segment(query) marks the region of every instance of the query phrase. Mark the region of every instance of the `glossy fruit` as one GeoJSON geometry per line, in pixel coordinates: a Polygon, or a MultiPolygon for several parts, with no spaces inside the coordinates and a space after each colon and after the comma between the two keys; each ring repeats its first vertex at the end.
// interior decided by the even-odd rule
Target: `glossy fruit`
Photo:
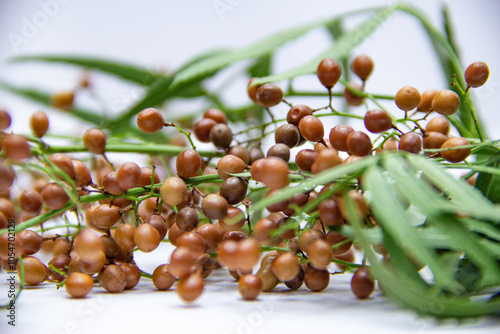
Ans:
{"type": "Polygon", "coordinates": [[[153,283],[156,288],[161,291],[170,289],[175,282],[175,277],[171,275],[169,271],[168,272],[168,267],[167,263],[162,265],[158,266],[154,271],[152,275],[153,283]]]}
{"type": "Polygon", "coordinates": [[[479,61],[477,61],[468,66],[465,72],[465,79],[468,86],[474,88],[479,87],[485,84],[489,76],[489,69],[486,63],[479,61]]]}
{"type": "Polygon", "coordinates": [[[241,295],[244,300],[256,300],[262,290],[263,285],[261,280],[258,276],[254,275],[243,275],[238,282],[238,289],[241,295]]]}
{"type": "Polygon", "coordinates": [[[107,137],[105,133],[101,130],[96,128],[92,128],[85,131],[83,135],[83,143],[86,148],[91,152],[98,154],[104,154],[106,145],[106,141],[107,137]]]}
{"type": "Polygon", "coordinates": [[[381,109],[374,109],[370,110],[365,114],[364,119],[365,126],[367,130],[373,133],[380,133],[388,130],[392,128],[393,124],[392,125],[392,120],[389,114],[385,111],[381,109]]]}
{"type": "Polygon", "coordinates": [[[137,117],[137,124],[140,130],[146,133],[153,133],[158,131],[162,129],[165,123],[164,118],[158,110],[154,108],[146,108],[139,113],[137,117]]]}
{"type": "Polygon", "coordinates": [[[56,183],[50,183],[43,187],[40,195],[44,204],[50,209],[56,210],[62,208],[66,205],[69,200],[69,197],[66,192],[62,186],[56,183]]]}
{"type": "Polygon", "coordinates": [[[92,289],[94,283],[92,279],[89,275],[77,272],[72,272],[67,278],[65,284],[65,290],[71,297],[76,298],[81,298],[86,296],[92,289]]]}
{"type": "Polygon", "coordinates": [[[228,154],[223,157],[218,161],[217,166],[217,173],[224,181],[232,176],[227,173],[241,173],[245,171],[246,166],[244,161],[238,157],[233,155],[228,154]]]}
{"type": "Polygon", "coordinates": [[[416,108],[420,102],[421,98],[420,92],[415,88],[411,86],[405,86],[400,89],[397,93],[395,97],[395,103],[401,110],[408,111],[412,110],[416,108]]]}
{"type": "Polygon", "coordinates": [[[449,162],[453,163],[457,163],[465,160],[471,153],[471,149],[469,148],[454,149],[455,147],[464,146],[470,145],[470,143],[467,139],[460,137],[452,137],[444,142],[444,144],[440,147],[443,149],[450,149],[452,150],[442,151],[440,153],[443,158],[449,162]]]}
{"type": "Polygon", "coordinates": [[[354,132],[354,130],[351,126],[347,125],[338,125],[333,128],[332,128],[330,133],[329,135],[329,139],[332,146],[336,149],[340,151],[344,151],[344,152],[348,151],[347,142],[347,138],[350,133],[354,132]]]}
{"type": "Polygon", "coordinates": [[[276,130],[275,135],[275,142],[278,143],[282,143],[288,146],[290,149],[294,147],[299,143],[300,135],[298,128],[295,125],[291,124],[283,124],[276,130]]]}
{"type": "Polygon", "coordinates": [[[424,92],[421,96],[421,100],[417,107],[417,111],[428,113],[432,110],[432,102],[435,96],[439,91],[434,89],[432,89],[424,92]]]}
{"type": "Polygon", "coordinates": [[[222,123],[218,123],[210,129],[209,138],[216,148],[221,149],[226,149],[230,147],[233,137],[231,129],[226,125],[222,123]]]}
{"type": "Polygon", "coordinates": [[[166,204],[174,206],[180,204],[185,198],[187,194],[187,187],[184,181],[178,177],[170,177],[164,180],[162,185],[160,188],[160,193],[163,200],[166,204]]]}
{"type": "Polygon", "coordinates": [[[27,141],[23,136],[17,135],[7,135],[2,141],[2,149],[5,155],[8,159],[15,160],[23,160],[31,156],[31,149],[27,141]]]}
{"type": "Polygon", "coordinates": [[[374,289],[374,283],[373,279],[371,279],[369,271],[366,267],[359,267],[354,274],[351,281],[351,289],[358,299],[365,299],[369,298],[372,293],[374,289]]]}
{"type": "Polygon", "coordinates": [[[326,87],[327,89],[331,89],[338,81],[342,73],[342,69],[340,65],[336,60],[329,58],[324,58],[318,66],[317,71],[317,76],[322,85],[326,87]]]}
{"type": "Polygon", "coordinates": [[[460,104],[460,99],[457,93],[453,92],[455,91],[445,89],[436,94],[433,100],[432,105],[432,109],[438,113],[442,115],[447,116],[451,115],[457,112],[459,108],[460,104]]]}
{"type": "Polygon", "coordinates": [[[261,85],[258,89],[256,95],[257,102],[262,106],[267,107],[272,107],[278,105],[282,100],[283,96],[283,92],[280,87],[274,84],[268,84],[261,85]]]}
{"type": "Polygon", "coordinates": [[[449,134],[450,128],[450,122],[445,117],[441,116],[438,116],[430,120],[425,129],[429,132],[438,132],[443,134],[447,136],[449,134]]]}
{"type": "Polygon", "coordinates": [[[346,139],[347,149],[349,153],[359,156],[364,156],[370,154],[372,149],[372,145],[370,137],[365,133],[361,131],[356,131],[349,133],[346,139]]]}
{"type": "Polygon", "coordinates": [[[373,70],[374,64],[373,65],[373,61],[369,56],[362,54],[356,57],[351,64],[351,68],[354,73],[362,80],[364,81],[369,77],[373,70]]]}
{"type": "Polygon", "coordinates": [[[293,125],[298,126],[300,121],[303,117],[308,116],[313,114],[313,110],[308,106],[299,104],[294,106],[288,111],[286,119],[288,123],[293,125]]]}
{"type": "Polygon", "coordinates": [[[416,133],[411,131],[406,133],[401,137],[399,144],[399,150],[406,151],[411,153],[418,154],[422,149],[422,137],[416,133]]]}
{"type": "Polygon", "coordinates": [[[179,282],[176,288],[176,292],[183,301],[187,303],[191,303],[201,296],[204,288],[204,284],[201,275],[197,273],[194,273],[186,277],[182,277],[179,282]]]}
{"type": "Polygon", "coordinates": [[[320,119],[314,116],[310,115],[302,118],[299,123],[299,130],[301,135],[308,140],[315,142],[318,142],[324,139],[324,128],[323,124],[320,119]]]}
{"type": "Polygon", "coordinates": [[[198,152],[192,149],[188,149],[181,152],[177,158],[176,163],[176,167],[178,175],[184,178],[188,178],[193,177],[199,175],[200,170],[202,165],[202,161],[201,157],[198,152]]]}
{"type": "Polygon", "coordinates": [[[40,138],[47,132],[49,125],[49,121],[47,115],[42,111],[36,111],[31,115],[30,120],[30,124],[32,131],[35,135],[36,136],[40,138]]]}

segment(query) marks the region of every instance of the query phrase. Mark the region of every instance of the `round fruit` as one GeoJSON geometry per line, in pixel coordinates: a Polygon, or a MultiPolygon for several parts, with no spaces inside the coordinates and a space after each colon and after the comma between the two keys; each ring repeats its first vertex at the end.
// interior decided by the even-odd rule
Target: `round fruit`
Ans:
{"type": "Polygon", "coordinates": [[[85,131],[83,135],[83,143],[86,148],[91,152],[98,154],[104,154],[106,145],[106,141],[107,137],[105,133],[101,130],[96,128],[92,128],[85,131]]]}
{"type": "Polygon", "coordinates": [[[47,132],[49,125],[49,121],[47,115],[42,111],[36,111],[31,115],[30,120],[31,129],[36,136],[40,138],[47,132]]]}
{"type": "Polygon", "coordinates": [[[457,163],[465,160],[471,153],[471,149],[469,148],[453,149],[457,147],[471,145],[467,139],[460,137],[454,137],[445,141],[441,148],[444,149],[452,149],[447,151],[441,151],[440,153],[443,158],[449,162],[453,163],[457,163]]]}
{"type": "Polygon", "coordinates": [[[445,89],[436,94],[433,100],[432,105],[432,109],[438,113],[442,115],[447,116],[451,115],[457,112],[459,108],[460,104],[460,99],[457,93],[453,91],[445,89]]]}
{"type": "Polygon", "coordinates": [[[489,76],[489,69],[486,63],[479,61],[477,61],[468,66],[465,72],[465,79],[469,87],[475,88],[484,85],[487,80],[489,76]]]}
{"type": "Polygon", "coordinates": [[[415,88],[411,86],[405,86],[398,91],[395,97],[395,103],[401,110],[408,111],[412,110],[417,107],[420,102],[421,98],[420,92],[415,88]]]}
{"type": "Polygon", "coordinates": [[[43,187],[41,193],[41,197],[44,204],[50,209],[57,210],[62,208],[66,205],[69,200],[69,197],[63,187],[56,183],[50,183],[43,187]]]}
{"type": "Polygon", "coordinates": [[[288,123],[293,125],[298,126],[300,121],[303,117],[308,116],[313,114],[313,110],[308,106],[304,105],[295,105],[288,111],[287,116],[286,118],[288,123]]]}
{"type": "Polygon", "coordinates": [[[245,171],[246,166],[244,161],[238,157],[233,155],[228,154],[223,157],[218,161],[217,166],[217,173],[224,181],[232,176],[227,173],[241,173],[245,171]]]}
{"type": "Polygon", "coordinates": [[[257,276],[248,274],[240,277],[239,282],[238,289],[241,295],[244,300],[256,300],[262,290],[263,285],[261,279],[257,276]]]}
{"type": "Polygon", "coordinates": [[[192,149],[188,149],[181,152],[177,158],[176,163],[177,174],[184,178],[188,178],[198,176],[202,165],[202,161],[201,157],[198,152],[192,149]]]}
{"type": "Polygon", "coordinates": [[[158,131],[162,129],[165,123],[164,118],[158,110],[154,108],[148,108],[143,110],[138,114],[137,119],[137,124],[141,131],[148,133],[153,133],[158,131]]]}
{"type": "Polygon", "coordinates": [[[367,130],[373,133],[380,133],[388,130],[392,128],[393,124],[392,125],[392,120],[389,114],[385,111],[381,109],[374,109],[370,110],[365,114],[364,119],[365,126],[367,130]]]}
{"type": "Polygon", "coordinates": [[[445,117],[441,116],[438,116],[430,120],[425,129],[429,132],[438,132],[443,134],[447,136],[449,134],[450,128],[450,122],[445,117]]]}
{"type": "Polygon", "coordinates": [[[164,202],[171,206],[175,206],[183,202],[187,194],[187,187],[184,181],[180,178],[175,176],[165,179],[160,189],[161,198],[162,198],[164,202]]]}
{"type": "Polygon", "coordinates": [[[399,150],[406,151],[412,153],[417,154],[421,151],[422,147],[422,137],[416,133],[411,131],[406,133],[401,137],[399,144],[399,150]]]}
{"type": "Polygon", "coordinates": [[[169,271],[168,272],[168,267],[167,263],[162,265],[158,266],[154,271],[152,275],[153,283],[155,287],[159,290],[168,290],[173,285],[175,281],[175,277],[171,275],[169,271]]]}
{"type": "Polygon", "coordinates": [[[208,194],[202,201],[201,207],[204,214],[210,219],[222,219],[226,214],[228,210],[228,204],[227,200],[223,197],[219,195],[215,194],[208,194]]]}
{"type": "Polygon", "coordinates": [[[277,143],[281,143],[287,145],[290,149],[294,147],[298,144],[300,138],[300,134],[298,129],[295,125],[291,124],[283,124],[276,130],[275,135],[275,142],[277,143]]]}
{"type": "Polygon", "coordinates": [[[7,135],[2,141],[2,148],[7,158],[13,160],[22,160],[28,158],[31,154],[31,150],[29,145],[27,141],[23,136],[17,135],[7,135]]]}
{"type": "Polygon", "coordinates": [[[141,169],[136,163],[132,162],[126,162],[120,166],[116,173],[117,180],[120,187],[126,190],[137,187],[141,176],[141,169]]]}
{"type": "Polygon", "coordinates": [[[202,293],[204,288],[204,284],[201,275],[197,273],[194,273],[186,277],[182,277],[179,282],[176,288],[176,291],[179,296],[184,302],[189,303],[194,302],[202,293]]]}
{"type": "Polygon", "coordinates": [[[233,137],[231,129],[226,125],[222,123],[218,123],[210,129],[209,137],[210,141],[219,149],[223,149],[224,150],[230,147],[233,137]]]}
{"type": "Polygon", "coordinates": [[[301,135],[308,140],[315,142],[318,142],[324,139],[324,129],[323,124],[320,119],[311,115],[309,115],[302,118],[299,123],[299,130],[301,135]]]}
{"type": "Polygon", "coordinates": [[[372,293],[374,289],[374,283],[370,276],[369,270],[365,267],[359,267],[354,274],[351,281],[351,289],[358,299],[365,299],[369,298],[372,293]]]}
{"type": "Polygon", "coordinates": [[[417,107],[417,111],[428,113],[432,110],[432,102],[435,96],[439,91],[434,89],[432,89],[424,92],[421,96],[421,100],[417,107]]]}
{"type": "Polygon", "coordinates": [[[67,278],[65,284],[65,290],[71,297],[76,298],[81,298],[86,296],[92,289],[94,283],[92,279],[89,275],[77,272],[72,272],[67,278]]]}
{"type": "Polygon", "coordinates": [[[347,142],[347,138],[350,133],[354,132],[354,130],[351,126],[347,125],[338,125],[331,129],[331,131],[329,137],[330,142],[333,147],[334,148],[340,151],[348,152],[347,142]]]}
{"type": "Polygon", "coordinates": [[[0,109],[0,130],[3,130],[7,128],[11,125],[11,118],[8,112],[2,109],[0,109]]]}
{"type": "Polygon", "coordinates": [[[347,149],[349,153],[358,156],[362,156],[369,155],[372,149],[372,145],[370,137],[365,133],[361,131],[356,131],[349,133],[346,139],[347,149]]]}
{"type": "Polygon", "coordinates": [[[201,142],[205,143],[209,143],[210,141],[209,135],[211,130],[217,123],[216,121],[210,118],[203,118],[195,123],[193,126],[193,132],[198,140],[201,142]]]}
{"type": "Polygon", "coordinates": [[[351,65],[352,70],[361,80],[365,81],[370,75],[373,70],[374,65],[372,60],[369,56],[365,55],[361,54],[363,55],[358,55],[353,61],[351,65]]]}
{"type": "Polygon", "coordinates": [[[257,102],[261,105],[265,107],[272,107],[278,105],[282,100],[283,96],[283,92],[280,87],[274,84],[268,84],[261,85],[258,89],[256,95],[257,102]]]}
{"type": "Polygon", "coordinates": [[[336,60],[329,58],[324,58],[318,66],[317,71],[317,76],[322,85],[326,87],[327,89],[331,89],[338,81],[342,73],[342,69],[340,65],[336,60]]]}

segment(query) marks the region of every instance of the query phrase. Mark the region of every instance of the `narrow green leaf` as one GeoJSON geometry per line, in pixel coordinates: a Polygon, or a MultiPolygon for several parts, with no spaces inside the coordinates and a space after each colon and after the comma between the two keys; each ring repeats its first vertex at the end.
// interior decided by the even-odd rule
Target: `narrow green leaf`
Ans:
{"type": "Polygon", "coordinates": [[[423,264],[427,264],[434,274],[436,285],[441,288],[457,293],[461,288],[453,279],[451,273],[445,270],[440,262],[434,249],[425,243],[420,236],[417,229],[409,223],[409,217],[405,212],[404,208],[394,195],[394,190],[390,187],[385,178],[380,167],[373,166],[368,169],[364,175],[364,188],[372,193],[372,199],[371,206],[374,214],[381,227],[390,235],[398,246],[410,252],[412,257],[423,264]]]}
{"type": "MultiPolygon", "coordinates": [[[[404,158],[390,153],[384,160],[384,165],[391,174],[392,178],[396,181],[396,185],[402,194],[413,204],[419,208],[421,212],[428,216],[431,216],[445,212],[456,215],[465,213],[481,219],[493,219],[497,218],[495,212],[491,212],[491,205],[485,206],[481,205],[482,202],[477,202],[472,200],[459,202],[451,201],[451,202],[442,196],[426,182],[416,177],[416,171],[411,172],[411,167],[404,158]]],[[[446,191],[449,195],[451,198],[451,191],[446,191]]],[[[453,182],[458,182],[455,178],[453,182]]],[[[423,174],[427,177],[429,175],[423,174]]],[[[470,189],[469,185],[466,186],[470,189]]]]}
{"type": "Polygon", "coordinates": [[[496,222],[500,221],[500,206],[491,204],[481,193],[480,191],[472,187],[462,180],[458,180],[448,173],[441,167],[434,162],[427,159],[419,155],[409,154],[408,160],[417,170],[421,170],[428,179],[439,188],[443,190],[452,201],[457,205],[472,210],[474,214],[485,219],[490,219],[496,222]]]}
{"type": "Polygon", "coordinates": [[[454,240],[470,259],[482,270],[484,285],[488,286],[496,284],[500,284],[500,269],[489,251],[483,248],[477,241],[479,238],[475,234],[468,232],[458,219],[448,214],[444,214],[436,220],[437,224],[436,225],[453,240],[454,240]]]}
{"type": "Polygon", "coordinates": [[[129,64],[117,62],[117,61],[98,58],[74,56],[39,55],[33,56],[23,56],[15,57],[10,59],[11,62],[45,62],[62,63],[79,66],[88,69],[96,70],[113,75],[138,84],[145,86],[149,85],[159,78],[163,77],[163,75],[129,64]]]}
{"type": "MultiPolygon", "coordinates": [[[[496,204],[500,204],[500,175],[498,175],[482,172],[478,174],[477,179],[475,183],[475,188],[479,189],[484,195],[487,198],[491,201],[496,204]]],[[[487,165],[491,167],[496,168],[500,173],[500,153],[497,153],[495,156],[491,157],[487,165]]]]}
{"type": "Polygon", "coordinates": [[[458,270],[455,277],[456,277],[457,281],[461,283],[465,288],[467,292],[478,292],[480,289],[480,281],[482,277],[481,271],[479,269],[473,262],[471,262],[469,258],[460,259],[459,264],[458,270]]]}
{"type": "MultiPolygon", "coordinates": [[[[441,318],[463,318],[477,316],[482,316],[486,314],[495,314],[500,312],[500,301],[494,299],[488,303],[480,302],[472,302],[469,298],[460,296],[453,296],[453,298],[443,295],[437,293],[436,287],[422,288],[418,281],[412,279],[397,267],[391,265],[385,262],[379,260],[372,248],[370,243],[363,232],[364,228],[361,219],[352,214],[353,218],[350,222],[354,229],[358,240],[365,251],[365,255],[370,265],[370,271],[379,282],[380,287],[384,293],[398,302],[402,305],[423,314],[429,314],[441,318]]],[[[356,212],[351,208],[350,213],[356,212]]]]}
{"type": "Polygon", "coordinates": [[[382,230],[384,231],[383,236],[384,245],[390,256],[390,261],[392,265],[398,268],[398,270],[403,272],[417,284],[420,285],[420,288],[427,287],[427,284],[422,278],[418,272],[419,270],[411,260],[408,256],[404,249],[399,246],[392,237],[386,230],[382,230]]]}
{"type": "MultiPolygon", "coordinates": [[[[29,88],[24,88],[16,87],[4,82],[0,82],[0,89],[7,91],[16,95],[24,97],[41,104],[51,108],[55,108],[51,104],[51,98],[50,94],[37,90],[29,88]]],[[[93,124],[101,128],[108,128],[111,121],[99,113],[75,107],[68,111],[63,111],[72,115],[80,119],[93,124]]]]}
{"type": "Polygon", "coordinates": [[[261,78],[255,81],[254,84],[261,84],[294,78],[298,76],[315,73],[318,65],[321,60],[326,57],[330,57],[336,59],[341,59],[349,54],[351,50],[365,40],[365,38],[374,32],[377,27],[381,24],[394,12],[396,8],[395,6],[391,6],[378,11],[369,19],[354,29],[344,34],[327,50],[318,55],[308,62],[304,64],[281,73],[261,78]]]}
{"type": "Polygon", "coordinates": [[[271,70],[271,62],[272,58],[271,55],[265,55],[267,56],[260,57],[248,70],[250,77],[261,77],[269,75],[271,70]]]}

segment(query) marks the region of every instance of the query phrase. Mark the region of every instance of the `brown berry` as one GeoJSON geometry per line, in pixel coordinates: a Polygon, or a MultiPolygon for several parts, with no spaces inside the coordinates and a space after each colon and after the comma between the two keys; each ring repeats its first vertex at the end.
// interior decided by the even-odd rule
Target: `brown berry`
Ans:
{"type": "Polygon", "coordinates": [[[56,210],[63,208],[69,201],[69,197],[66,192],[62,186],[56,183],[49,183],[42,189],[41,193],[41,197],[43,202],[49,209],[56,210]]]}
{"type": "Polygon", "coordinates": [[[442,151],[440,153],[443,158],[449,162],[453,163],[457,163],[465,160],[469,156],[471,152],[471,148],[466,148],[454,149],[457,147],[471,145],[467,139],[460,137],[452,137],[444,142],[444,144],[440,147],[443,149],[450,149],[452,150],[442,151]]]}
{"type": "Polygon", "coordinates": [[[245,275],[239,278],[238,285],[238,289],[241,295],[244,300],[255,300],[258,296],[262,290],[263,285],[261,280],[258,276],[254,275],[245,275]]]}
{"type": "Polygon", "coordinates": [[[395,103],[401,110],[408,111],[412,110],[417,107],[420,102],[421,98],[420,92],[415,88],[411,86],[403,86],[397,93],[395,97],[395,103]]]}
{"type": "Polygon", "coordinates": [[[460,104],[460,99],[457,93],[453,92],[455,91],[445,89],[436,94],[432,102],[432,109],[438,113],[442,115],[447,116],[451,115],[457,112],[459,108],[460,104]]]}
{"type": "Polygon", "coordinates": [[[373,70],[374,64],[373,65],[373,61],[369,56],[362,54],[356,57],[353,61],[351,65],[352,70],[361,80],[365,81],[370,75],[373,70]]]}
{"type": "Polygon", "coordinates": [[[14,135],[7,135],[2,141],[2,148],[7,158],[13,160],[23,160],[31,156],[31,152],[30,147],[26,139],[22,136],[12,134],[14,135]]]}
{"type": "Polygon", "coordinates": [[[487,80],[489,76],[489,69],[486,63],[481,61],[477,61],[468,66],[465,72],[465,79],[469,87],[475,88],[484,85],[487,80]]]}
{"type": "Polygon", "coordinates": [[[365,133],[361,131],[353,131],[347,136],[346,141],[348,152],[357,156],[361,156],[370,155],[372,148],[372,143],[370,137],[365,133]]]}
{"type": "Polygon", "coordinates": [[[137,124],[141,131],[148,133],[153,133],[158,131],[162,129],[165,123],[164,118],[158,110],[154,108],[148,108],[143,110],[138,114],[137,119],[137,124]]]}
{"type": "Polygon", "coordinates": [[[421,151],[422,147],[422,137],[416,133],[411,131],[406,133],[401,137],[399,144],[399,150],[406,151],[412,153],[417,154],[421,151]]]}
{"type": "Polygon", "coordinates": [[[348,152],[347,142],[347,138],[350,133],[354,132],[354,130],[351,126],[347,125],[338,125],[331,129],[331,131],[329,137],[330,142],[333,147],[334,148],[340,151],[348,152]]]}
{"type": "Polygon", "coordinates": [[[359,267],[354,274],[351,280],[351,288],[353,292],[358,299],[365,299],[369,298],[372,293],[374,289],[374,283],[370,276],[369,270],[365,267],[359,267]]]}
{"type": "Polygon", "coordinates": [[[104,154],[106,146],[106,141],[107,137],[105,133],[101,130],[97,128],[92,128],[85,131],[83,135],[83,143],[86,148],[91,152],[95,154],[104,154]]]}
{"type": "Polygon", "coordinates": [[[200,170],[202,165],[202,161],[201,157],[198,152],[192,149],[182,151],[177,158],[176,162],[176,166],[178,175],[184,178],[188,178],[193,177],[199,175],[200,170]]]}
{"type": "Polygon", "coordinates": [[[342,73],[342,69],[340,65],[336,60],[329,58],[324,58],[318,66],[317,71],[317,76],[322,85],[326,87],[327,89],[331,89],[338,81],[342,73]]]}
{"type": "Polygon", "coordinates": [[[40,138],[47,132],[49,125],[49,121],[47,115],[42,111],[36,111],[31,115],[30,120],[31,129],[36,136],[40,138]]]}
{"type": "Polygon", "coordinates": [[[423,93],[422,93],[420,102],[417,107],[417,111],[428,113],[431,112],[432,108],[432,102],[435,96],[439,91],[434,89],[430,89],[432,90],[428,90],[423,93]]]}
{"type": "Polygon", "coordinates": [[[310,115],[302,118],[299,123],[299,130],[301,135],[308,140],[315,142],[318,142],[324,139],[324,129],[323,124],[320,119],[314,116],[310,115]]]}
{"type": "Polygon", "coordinates": [[[267,83],[259,87],[257,91],[256,96],[257,101],[261,106],[268,107],[272,107],[278,105],[282,100],[283,96],[283,92],[279,86],[272,84],[267,83]]]}
{"type": "Polygon", "coordinates": [[[392,120],[389,114],[385,111],[381,109],[374,109],[370,110],[365,114],[364,119],[365,126],[367,130],[373,133],[380,133],[388,130],[392,128],[393,124],[392,125],[392,120]]]}

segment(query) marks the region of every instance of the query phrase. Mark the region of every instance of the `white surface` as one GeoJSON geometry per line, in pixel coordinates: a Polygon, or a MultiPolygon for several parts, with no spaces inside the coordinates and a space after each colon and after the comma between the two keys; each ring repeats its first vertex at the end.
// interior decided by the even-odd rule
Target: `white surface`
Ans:
{"type": "MultiPolygon", "coordinates": [[[[95,287],[86,299],[71,299],[63,289],[58,290],[51,284],[47,283],[34,287],[27,287],[17,304],[17,325],[15,330],[6,324],[1,310],[0,333],[32,333],[35,328],[39,334],[101,333],[109,329],[116,333],[137,333],[145,331],[160,330],[171,333],[242,334],[281,333],[319,333],[323,332],[352,333],[498,333],[500,320],[491,318],[469,319],[462,322],[455,320],[438,321],[429,317],[421,317],[410,311],[400,309],[397,305],[385,300],[378,289],[369,300],[361,301],[356,299],[350,289],[350,274],[331,276],[329,287],[324,292],[312,293],[303,286],[297,291],[289,291],[284,284],[279,284],[272,292],[261,294],[257,301],[247,302],[242,300],[237,290],[237,284],[223,268],[215,271],[205,282],[204,294],[192,305],[185,305],[172,289],[165,292],[157,291],[150,280],[142,278],[138,287],[119,294],[110,294],[100,287],[95,287]]],[[[166,259],[172,247],[163,243],[153,254],[135,253],[137,264],[149,273],[166,259]]],[[[0,273],[0,284],[1,302],[6,286],[5,273],[0,273]]]]}
{"type": "MultiPolygon", "coordinates": [[[[152,68],[174,69],[201,52],[222,47],[241,47],[279,30],[357,8],[393,3],[389,1],[276,0],[272,1],[222,0],[233,4],[232,10],[218,16],[212,0],[171,1],[95,0],[65,0],[47,21],[27,35],[22,33],[27,21],[32,23],[44,10],[42,4],[50,1],[28,1],[0,0],[0,79],[22,85],[40,87],[52,91],[74,87],[81,73],[68,66],[35,64],[6,64],[6,58],[19,54],[82,54],[114,58],[152,68]],[[10,41],[13,34],[24,36],[26,42],[16,50],[10,41]]],[[[454,321],[439,323],[432,319],[420,318],[411,312],[403,311],[377,294],[367,302],[356,301],[349,290],[349,276],[334,276],[327,291],[317,294],[304,291],[289,294],[282,285],[273,293],[261,295],[260,302],[241,302],[235,285],[226,274],[216,274],[207,281],[206,291],[194,306],[184,306],[173,292],[153,292],[152,284],[144,278],[139,288],[117,295],[110,295],[97,288],[85,300],[72,300],[49,284],[27,289],[18,302],[18,328],[7,327],[4,311],[0,311],[0,333],[85,333],[121,330],[125,333],[155,330],[180,333],[312,333],[321,331],[378,332],[390,333],[451,332],[498,333],[499,321],[489,318],[460,324],[454,321]]],[[[419,24],[407,15],[398,13],[389,19],[375,36],[356,49],[354,53],[367,53],[376,61],[375,70],[367,85],[369,92],[394,94],[403,85],[413,85],[423,91],[430,88],[446,88],[437,60],[419,24]]],[[[487,85],[474,91],[489,135],[500,139],[498,106],[500,101],[498,72],[500,67],[498,36],[499,24],[497,17],[500,5],[497,1],[448,1],[464,65],[481,59],[489,64],[491,72],[487,85]]],[[[275,70],[280,71],[302,63],[325,48],[326,34],[316,30],[296,42],[286,45],[275,60],[275,70]]],[[[123,84],[108,76],[97,75],[95,82],[100,96],[109,111],[116,112],[130,104],[140,93],[135,86],[123,84]]],[[[27,118],[38,106],[0,91],[0,107],[10,110],[13,117],[12,130],[26,132],[27,118]]],[[[72,121],[65,113],[50,110],[51,127],[61,133],[83,132],[87,125],[72,121]]],[[[440,22],[440,2],[428,0],[416,2],[433,22],[440,22]]],[[[245,80],[241,80],[226,94],[230,103],[238,104],[245,103],[245,80]]],[[[167,260],[168,253],[157,251],[142,262],[146,271],[167,260]]],[[[320,89],[316,79],[311,77],[301,80],[303,86],[320,89]]],[[[4,272],[0,276],[0,300],[4,300],[5,276],[4,272]]],[[[170,112],[190,111],[191,107],[180,105],[170,112]]],[[[285,107],[279,107],[274,111],[279,114],[286,112],[285,107]]]]}

